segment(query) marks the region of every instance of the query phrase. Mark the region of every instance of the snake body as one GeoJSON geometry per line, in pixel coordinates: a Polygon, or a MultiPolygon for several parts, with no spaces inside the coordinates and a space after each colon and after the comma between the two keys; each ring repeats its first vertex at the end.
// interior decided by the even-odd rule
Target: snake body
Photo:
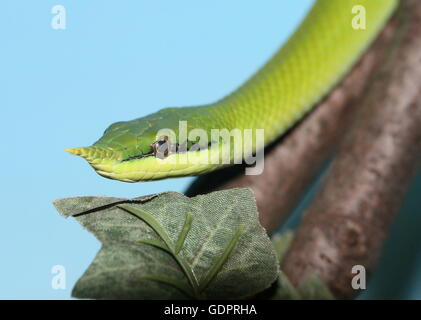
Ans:
{"type": "MultiPolygon", "coordinates": [[[[156,133],[161,129],[167,128],[180,135],[180,121],[186,121],[188,130],[200,128],[210,135],[212,129],[238,129],[242,132],[246,129],[264,129],[264,144],[269,144],[284,133],[314,107],[351,68],[375,38],[397,6],[399,0],[317,0],[305,19],[283,47],[257,72],[236,91],[216,102],[201,106],[173,108],[167,108],[142,118],[114,123],[105,131],[103,136],[90,147],[67,149],[70,153],[84,157],[101,176],[128,182],[152,180],[181,176],[202,174],[226,165],[212,161],[205,163],[191,159],[203,157],[214,160],[221,155],[222,147],[217,144],[199,145],[199,150],[192,150],[193,139],[184,141],[185,152],[167,152],[164,157],[157,157],[156,149],[161,143],[156,133]],[[365,29],[355,28],[352,21],[357,13],[365,15],[365,29]]],[[[230,164],[236,155],[235,148],[230,148],[230,164]]],[[[256,151],[256,143],[249,142],[252,150],[256,151]]]]}

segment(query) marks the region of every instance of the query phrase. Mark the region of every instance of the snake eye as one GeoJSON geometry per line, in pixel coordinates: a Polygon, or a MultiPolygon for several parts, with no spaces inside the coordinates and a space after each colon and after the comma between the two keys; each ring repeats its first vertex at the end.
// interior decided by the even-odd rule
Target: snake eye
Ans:
{"type": "Polygon", "coordinates": [[[151,144],[153,155],[158,158],[163,159],[167,157],[170,153],[170,143],[168,137],[169,136],[161,136],[158,141],[154,142],[156,143],[151,144]]]}

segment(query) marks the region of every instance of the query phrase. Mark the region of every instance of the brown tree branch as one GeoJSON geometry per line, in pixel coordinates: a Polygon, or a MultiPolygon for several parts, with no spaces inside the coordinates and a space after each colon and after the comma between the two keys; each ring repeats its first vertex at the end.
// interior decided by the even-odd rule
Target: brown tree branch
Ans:
{"type": "Polygon", "coordinates": [[[243,167],[232,167],[217,171],[198,178],[185,193],[190,196],[206,193],[216,190],[238,187],[249,187],[254,191],[262,225],[271,233],[278,229],[279,225],[286,219],[311,183],[314,177],[319,171],[324,162],[332,152],[338,139],[345,130],[345,126],[357,100],[364,91],[372,73],[381,64],[385,53],[395,32],[397,22],[395,17],[388,24],[377,40],[365,54],[360,61],[338,86],[302,121],[287,134],[265,151],[265,170],[260,176],[245,176],[243,167]]]}
{"type": "Polygon", "coordinates": [[[419,163],[421,151],[421,95],[420,91],[421,71],[421,0],[406,0],[401,3],[401,18],[393,51],[380,72],[374,80],[362,101],[356,108],[355,117],[350,128],[342,142],[337,155],[313,203],[305,213],[292,244],[283,261],[282,268],[294,284],[298,284],[313,272],[317,273],[328,285],[338,298],[347,298],[355,296],[358,292],[351,288],[351,268],[355,265],[363,265],[370,273],[377,261],[384,240],[412,176],[419,163]]]}

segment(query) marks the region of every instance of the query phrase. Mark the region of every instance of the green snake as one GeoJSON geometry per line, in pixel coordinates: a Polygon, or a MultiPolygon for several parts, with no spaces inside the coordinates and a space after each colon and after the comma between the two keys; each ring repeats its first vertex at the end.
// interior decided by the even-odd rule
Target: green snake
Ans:
{"type": "MultiPolygon", "coordinates": [[[[210,136],[212,129],[240,130],[240,135],[245,138],[244,129],[264,129],[264,142],[266,146],[282,135],[302,118],[343,78],[373,41],[398,5],[398,0],[317,0],[304,20],[286,43],[269,61],[238,89],[216,102],[201,106],[166,108],[144,117],[129,121],[117,122],[108,127],[101,138],[90,147],[66,149],[70,153],[81,156],[87,160],[97,173],[105,177],[127,182],[143,181],[202,174],[233,163],[235,158],[244,157],[243,153],[236,155],[238,149],[233,147],[228,150],[229,163],[220,161],[227,144],[219,141],[200,139],[188,136],[181,139],[180,121],[186,121],[187,133],[198,127],[210,136]],[[162,129],[171,129],[175,134],[175,139],[157,134],[162,129]],[[191,161],[204,157],[211,161],[191,161]],[[355,19],[360,19],[357,23],[359,27],[355,27],[355,19]]],[[[254,152],[259,151],[256,139],[244,139],[244,147],[248,147],[254,152]]]]}

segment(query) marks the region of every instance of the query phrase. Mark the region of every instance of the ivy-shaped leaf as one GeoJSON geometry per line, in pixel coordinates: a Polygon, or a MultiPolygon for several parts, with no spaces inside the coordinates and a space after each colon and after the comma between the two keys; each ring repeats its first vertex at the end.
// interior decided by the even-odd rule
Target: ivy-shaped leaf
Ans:
{"type": "Polygon", "coordinates": [[[272,244],[258,221],[257,209],[252,191],[245,189],[232,189],[190,198],[176,192],[168,192],[143,198],[127,199],[100,197],[80,197],[57,200],[54,203],[59,212],[65,216],[74,216],[78,222],[90,231],[102,242],[103,246],[94,261],[74,287],[73,296],[82,298],[176,299],[200,298],[223,299],[234,299],[250,297],[270,286],[278,278],[278,263],[272,244]]]}

